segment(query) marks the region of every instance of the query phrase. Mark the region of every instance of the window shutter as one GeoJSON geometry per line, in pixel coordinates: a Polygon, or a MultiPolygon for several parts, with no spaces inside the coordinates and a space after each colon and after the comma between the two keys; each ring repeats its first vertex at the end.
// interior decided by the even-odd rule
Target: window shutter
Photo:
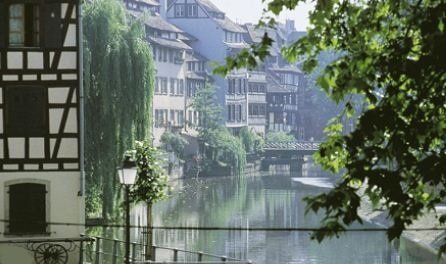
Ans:
{"type": "Polygon", "coordinates": [[[8,21],[7,12],[7,8],[6,4],[2,3],[0,3],[0,48],[2,48],[6,46],[6,42],[7,38],[6,38],[8,21]]]}
{"type": "Polygon", "coordinates": [[[44,5],[44,10],[43,23],[42,28],[44,33],[45,47],[48,48],[62,48],[62,43],[63,35],[62,37],[61,14],[61,3],[48,3],[44,5]]]}
{"type": "Polygon", "coordinates": [[[45,185],[39,184],[26,183],[24,184],[18,184],[10,186],[9,199],[9,217],[10,222],[9,229],[10,233],[25,234],[33,234],[44,233],[46,230],[46,200],[45,196],[46,194],[45,185]]]}

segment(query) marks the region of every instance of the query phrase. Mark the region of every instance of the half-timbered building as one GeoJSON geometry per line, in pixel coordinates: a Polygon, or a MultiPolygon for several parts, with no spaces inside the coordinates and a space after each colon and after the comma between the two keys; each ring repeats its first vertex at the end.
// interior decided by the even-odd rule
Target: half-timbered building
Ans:
{"type": "Polygon", "coordinates": [[[79,238],[83,231],[84,209],[82,162],[81,89],[81,45],[80,8],[78,0],[1,0],[0,5],[0,218],[0,263],[79,263],[79,238]],[[55,256],[55,251],[62,262],[42,262],[43,259],[55,256]]]}

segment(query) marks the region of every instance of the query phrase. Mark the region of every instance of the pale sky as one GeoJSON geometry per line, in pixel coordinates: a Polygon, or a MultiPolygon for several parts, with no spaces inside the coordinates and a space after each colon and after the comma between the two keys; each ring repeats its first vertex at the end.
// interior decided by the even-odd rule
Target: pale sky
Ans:
{"type": "MultiPolygon", "coordinates": [[[[249,22],[256,23],[261,16],[263,8],[266,7],[261,0],[211,0],[216,6],[224,12],[234,21],[241,23],[249,22]]],[[[308,13],[312,8],[314,4],[301,4],[298,8],[292,11],[283,12],[279,18],[280,22],[284,22],[286,18],[295,20],[296,29],[300,31],[304,31],[308,25],[308,13]]]]}

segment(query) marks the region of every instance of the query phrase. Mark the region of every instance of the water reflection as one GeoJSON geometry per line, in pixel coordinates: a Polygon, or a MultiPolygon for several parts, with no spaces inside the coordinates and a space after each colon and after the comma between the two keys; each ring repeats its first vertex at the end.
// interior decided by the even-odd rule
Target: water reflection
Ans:
{"type": "MultiPolygon", "coordinates": [[[[323,191],[323,189],[310,187],[294,182],[287,176],[267,176],[263,177],[248,177],[243,179],[227,178],[190,179],[181,182],[177,189],[182,190],[168,200],[157,204],[154,211],[155,217],[155,226],[176,227],[213,227],[222,228],[226,227],[277,228],[309,228],[318,226],[320,217],[313,214],[305,215],[305,204],[301,201],[303,197],[323,191]]],[[[310,240],[309,232],[287,231],[206,230],[155,230],[155,243],[159,245],[170,246],[192,250],[202,251],[244,259],[250,259],[257,263],[328,263],[332,264],[341,263],[390,263],[393,248],[387,243],[385,232],[350,232],[340,238],[327,241],[321,244],[310,240]]]]}
{"type": "MultiPolygon", "coordinates": [[[[327,240],[320,244],[311,240],[309,231],[272,230],[256,230],[265,228],[316,228],[321,217],[314,214],[305,215],[305,205],[302,199],[307,196],[322,192],[326,189],[305,185],[286,176],[274,175],[276,176],[257,176],[242,178],[216,178],[177,180],[174,194],[167,200],[157,203],[153,210],[155,227],[168,227],[168,229],[154,229],[154,241],[156,245],[223,255],[239,259],[249,259],[259,264],[294,263],[317,263],[336,264],[353,263],[361,264],[390,263],[394,264],[405,263],[441,263],[433,256],[425,256],[421,258],[417,248],[409,247],[403,242],[399,250],[388,243],[385,232],[380,231],[366,232],[348,232],[338,239],[327,240]],[[191,229],[169,229],[173,227],[194,227],[207,228],[207,230],[191,229]],[[251,227],[256,231],[247,231],[251,227]]],[[[96,233],[104,237],[122,239],[123,229],[104,229],[96,233]]],[[[172,252],[157,250],[157,260],[164,261],[171,260],[172,252]]],[[[112,244],[103,244],[104,260],[113,255],[112,244]]],[[[134,230],[133,241],[142,242],[143,238],[141,230],[134,230]]],[[[196,261],[196,256],[179,254],[181,260],[196,261]]],[[[324,182],[323,186],[327,184],[325,179],[311,179],[312,182],[324,182]]],[[[372,224],[358,227],[365,228],[373,228],[372,224]]],[[[217,259],[203,258],[203,260],[215,261],[217,259]]]]}

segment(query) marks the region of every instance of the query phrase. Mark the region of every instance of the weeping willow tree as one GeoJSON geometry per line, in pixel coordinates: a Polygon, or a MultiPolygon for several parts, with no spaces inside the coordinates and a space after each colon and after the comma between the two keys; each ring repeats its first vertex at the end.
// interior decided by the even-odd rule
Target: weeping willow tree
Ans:
{"type": "Polygon", "coordinates": [[[144,26],[138,21],[133,21],[128,18],[124,8],[118,0],[96,0],[87,2],[84,6],[84,65],[85,87],[85,113],[86,137],[85,148],[87,192],[87,213],[102,213],[102,217],[107,217],[112,213],[117,191],[116,169],[120,164],[125,150],[133,148],[133,141],[148,139],[151,131],[151,105],[153,94],[154,67],[151,49],[145,40],[144,26]]]}

